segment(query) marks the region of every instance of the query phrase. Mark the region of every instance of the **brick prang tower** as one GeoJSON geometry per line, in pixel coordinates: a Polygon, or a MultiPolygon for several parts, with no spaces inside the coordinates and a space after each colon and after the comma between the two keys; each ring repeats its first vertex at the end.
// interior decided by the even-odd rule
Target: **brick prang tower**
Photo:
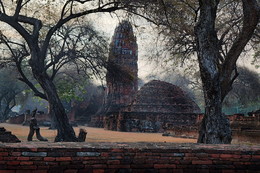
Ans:
{"type": "Polygon", "coordinates": [[[138,67],[137,63],[138,59],[138,48],[135,35],[134,36],[132,25],[127,21],[122,21],[116,28],[114,33],[110,47],[110,50],[108,62],[108,71],[106,76],[107,88],[107,96],[105,102],[106,114],[114,113],[118,112],[121,108],[123,108],[127,105],[132,102],[134,96],[138,89],[138,67]]]}

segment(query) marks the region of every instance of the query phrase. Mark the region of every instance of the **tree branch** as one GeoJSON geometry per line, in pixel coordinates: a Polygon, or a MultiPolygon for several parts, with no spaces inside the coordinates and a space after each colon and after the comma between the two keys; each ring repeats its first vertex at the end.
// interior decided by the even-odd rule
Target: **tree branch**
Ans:
{"type": "Polygon", "coordinates": [[[26,41],[29,44],[27,45],[31,45],[32,43],[31,36],[24,28],[24,27],[17,22],[14,17],[11,17],[5,14],[0,12],[0,21],[2,21],[8,24],[14,28],[26,41]]]}
{"type": "Polygon", "coordinates": [[[17,0],[17,2],[15,3],[17,3],[14,15],[14,19],[15,17],[16,21],[18,17],[22,7],[22,1],[24,0],[17,0]]]}
{"type": "Polygon", "coordinates": [[[257,25],[259,21],[260,15],[260,8],[256,0],[242,0],[243,4],[243,25],[242,30],[239,34],[237,38],[234,42],[226,56],[222,68],[221,84],[222,94],[222,100],[225,100],[224,99],[227,94],[231,89],[232,82],[235,81],[231,79],[232,72],[236,69],[235,68],[237,60],[248,42],[251,39],[257,25]]]}
{"type": "MultiPolygon", "coordinates": [[[[57,23],[56,25],[51,28],[50,29],[47,34],[45,40],[43,44],[42,51],[45,52],[46,52],[51,38],[54,33],[55,32],[64,24],[69,21],[76,18],[89,14],[101,12],[112,12],[118,10],[126,8],[125,7],[125,6],[118,7],[118,2],[110,2],[112,3],[108,3],[100,7],[94,9],[88,10],[81,12],[73,14],[71,14],[68,16],[64,18],[63,19],[63,15],[61,18],[57,23]],[[115,5],[112,7],[108,7],[107,6],[112,6],[110,5],[115,5]]],[[[65,7],[64,10],[62,13],[64,16],[65,14],[65,7]]],[[[67,5],[66,3],[64,6],[67,5]]],[[[83,4],[83,1],[82,2],[83,4]]]]}
{"type": "Polygon", "coordinates": [[[0,14],[3,13],[5,14],[6,12],[5,13],[5,8],[3,4],[2,0],[0,0],[0,5],[2,9],[2,11],[0,11],[0,14]]]}

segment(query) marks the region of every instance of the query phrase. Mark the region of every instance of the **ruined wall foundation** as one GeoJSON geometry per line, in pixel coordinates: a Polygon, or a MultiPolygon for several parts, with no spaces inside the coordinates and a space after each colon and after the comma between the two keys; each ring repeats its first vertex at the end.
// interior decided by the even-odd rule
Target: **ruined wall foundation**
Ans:
{"type": "Polygon", "coordinates": [[[260,168],[260,146],[222,145],[190,144],[158,143],[68,143],[51,143],[33,142],[31,143],[7,144],[0,143],[0,172],[16,173],[14,172],[42,173],[53,172],[57,173],[61,172],[70,173],[109,173],[122,172],[131,173],[150,172],[154,173],[167,172],[189,173],[199,172],[208,173],[212,172],[227,173],[239,172],[243,173],[252,172],[259,172],[260,168]]]}

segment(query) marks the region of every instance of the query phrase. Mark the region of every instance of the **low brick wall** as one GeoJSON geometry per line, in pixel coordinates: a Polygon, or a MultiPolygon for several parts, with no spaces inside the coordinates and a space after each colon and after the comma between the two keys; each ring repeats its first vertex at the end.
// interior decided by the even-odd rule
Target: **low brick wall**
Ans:
{"type": "Polygon", "coordinates": [[[191,172],[201,172],[205,173],[210,172],[221,172],[225,173],[236,172],[260,172],[260,146],[220,145],[188,144],[160,143],[56,143],[30,142],[25,143],[18,143],[6,144],[0,143],[0,173],[27,172],[43,173],[48,172],[87,173],[101,173],[106,172],[110,173],[117,172],[125,173],[132,172],[150,172],[154,173],[161,172],[178,172],[182,173],[191,172]]]}

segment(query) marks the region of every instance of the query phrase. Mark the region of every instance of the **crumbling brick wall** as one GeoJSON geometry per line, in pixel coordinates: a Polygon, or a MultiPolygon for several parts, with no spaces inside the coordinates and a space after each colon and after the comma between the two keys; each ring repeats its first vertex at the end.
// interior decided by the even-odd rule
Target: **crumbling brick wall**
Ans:
{"type": "Polygon", "coordinates": [[[0,144],[0,172],[6,172],[10,173],[21,172],[28,172],[32,173],[40,172],[42,173],[53,172],[57,173],[62,172],[84,173],[83,172],[93,173],[114,172],[168,172],[217,172],[221,173],[228,172],[256,172],[260,170],[260,146],[222,145],[185,144],[163,143],[87,143],[33,143],[11,144],[0,144]]]}

